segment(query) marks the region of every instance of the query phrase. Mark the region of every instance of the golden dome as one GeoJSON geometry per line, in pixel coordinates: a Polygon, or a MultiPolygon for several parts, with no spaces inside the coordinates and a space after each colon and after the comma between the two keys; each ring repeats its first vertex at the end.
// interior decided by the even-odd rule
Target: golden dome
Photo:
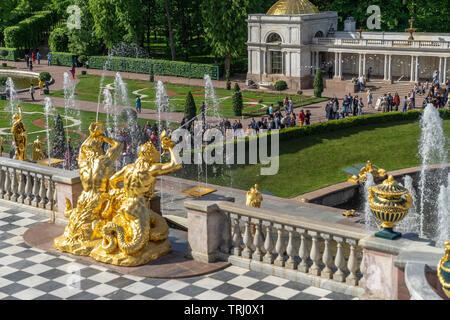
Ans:
{"type": "Polygon", "coordinates": [[[267,13],[269,15],[282,15],[305,14],[311,14],[320,13],[316,6],[313,5],[310,1],[306,0],[280,0],[271,7],[267,13]]]}

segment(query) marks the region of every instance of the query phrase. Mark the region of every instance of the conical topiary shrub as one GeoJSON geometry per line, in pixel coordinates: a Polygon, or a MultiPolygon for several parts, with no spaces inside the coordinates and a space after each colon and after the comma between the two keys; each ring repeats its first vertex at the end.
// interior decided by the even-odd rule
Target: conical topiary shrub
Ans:
{"type": "Polygon", "coordinates": [[[242,116],[243,104],[243,100],[242,93],[238,84],[236,83],[233,91],[232,100],[232,106],[235,116],[242,116]]]}
{"type": "Polygon", "coordinates": [[[314,78],[314,84],[313,82],[314,92],[314,96],[317,97],[321,97],[321,95],[323,91],[323,83],[322,72],[320,68],[319,67],[314,78]]]}
{"type": "Polygon", "coordinates": [[[184,114],[185,116],[185,121],[188,122],[196,116],[196,110],[197,110],[193,96],[191,92],[189,91],[187,96],[186,99],[185,106],[185,110],[184,114]]]}

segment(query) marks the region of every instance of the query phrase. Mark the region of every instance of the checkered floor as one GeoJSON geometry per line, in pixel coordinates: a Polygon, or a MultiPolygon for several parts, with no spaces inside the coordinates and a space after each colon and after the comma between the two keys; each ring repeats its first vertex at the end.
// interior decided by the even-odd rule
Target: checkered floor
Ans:
{"type": "Polygon", "coordinates": [[[174,280],[152,279],[120,274],[105,268],[72,258],[29,247],[23,241],[22,234],[34,224],[47,219],[29,212],[0,207],[0,299],[43,300],[61,299],[80,300],[92,300],[96,299],[107,300],[144,300],[148,299],[185,300],[193,299],[200,300],[221,300],[225,299],[262,300],[286,299],[299,300],[349,300],[353,297],[306,285],[232,266],[218,272],[204,276],[174,280]]]}

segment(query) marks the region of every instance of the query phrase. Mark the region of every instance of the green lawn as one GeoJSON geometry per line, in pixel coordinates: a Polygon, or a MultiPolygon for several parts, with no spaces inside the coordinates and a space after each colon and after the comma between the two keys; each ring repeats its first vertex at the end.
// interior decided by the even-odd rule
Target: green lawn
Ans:
{"type": "MultiPolygon", "coordinates": [[[[208,170],[208,183],[248,190],[253,184],[258,183],[261,190],[266,190],[278,196],[288,198],[341,182],[346,181],[347,177],[341,170],[346,167],[371,160],[374,164],[387,170],[394,170],[419,165],[418,152],[418,140],[420,136],[419,123],[417,121],[407,123],[375,125],[364,127],[347,129],[341,131],[305,137],[287,142],[280,142],[280,166],[278,174],[274,176],[260,176],[260,165],[236,165],[231,168],[219,168],[214,174],[213,170],[208,170]]],[[[190,165],[185,172],[191,174],[189,178],[197,180],[196,165],[190,165]]],[[[444,124],[446,135],[450,135],[450,120],[445,120],[444,124]]]]}
{"type": "MultiPolygon", "coordinates": [[[[165,85],[170,101],[170,111],[184,112],[184,105],[187,93],[191,90],[198,109],[205,99],[204,88],[199,86],[192,86],[166,83],[165,85]]],[[[273,103],[276,106],[281,96],[277,94],[243,90],[244,109],[243,113],[245,117],[258,116],[266,113],[266,107],[273,103]]],[[[127,85],[129,96],[129,102],[130,106],[134,106],[137,95],[133,94],[134,91],[139,90],[139,94],[148,96],[142,99],[142,108],[156,109],[155,103],[156,89],[155,90],[156,83],[151,83],[147,81],[124,79],[127,85]]],[[[81,80],[77,85],[76,90],[76,99],[86,101],[97,102],[101,77],[92,75],[81,75],[77,77],[81,80]]],[[[215,90],[217,98],[220,100],[220,112],[222,117],[229,118],[236,118],[233,113],[231,96],[233,91],[217,88],[215,90]]],[[[327,98],[317,98],[312,96],[292,95],[293,100],[296,107],[309,105],[327,100],[327,98]]],[[[103,86],[114,83],[114,77],[105,77],[103,86]]],[[[64,97],[64,90],[52,92],[50,96],[60,97],[64,97]]],[[[285,97],[282,92],[281,100],[285,97]]]]}

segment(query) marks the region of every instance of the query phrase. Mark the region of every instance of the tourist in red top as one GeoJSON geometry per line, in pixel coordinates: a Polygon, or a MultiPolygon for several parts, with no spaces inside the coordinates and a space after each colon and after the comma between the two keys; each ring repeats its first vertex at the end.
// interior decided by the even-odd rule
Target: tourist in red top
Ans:
{"type": "Polygon", "coordinates": [[[303,127],[305,119],[306,119],[306,113],[305,115],[303,108],[299,114],[300,127],[303,127]]]}

